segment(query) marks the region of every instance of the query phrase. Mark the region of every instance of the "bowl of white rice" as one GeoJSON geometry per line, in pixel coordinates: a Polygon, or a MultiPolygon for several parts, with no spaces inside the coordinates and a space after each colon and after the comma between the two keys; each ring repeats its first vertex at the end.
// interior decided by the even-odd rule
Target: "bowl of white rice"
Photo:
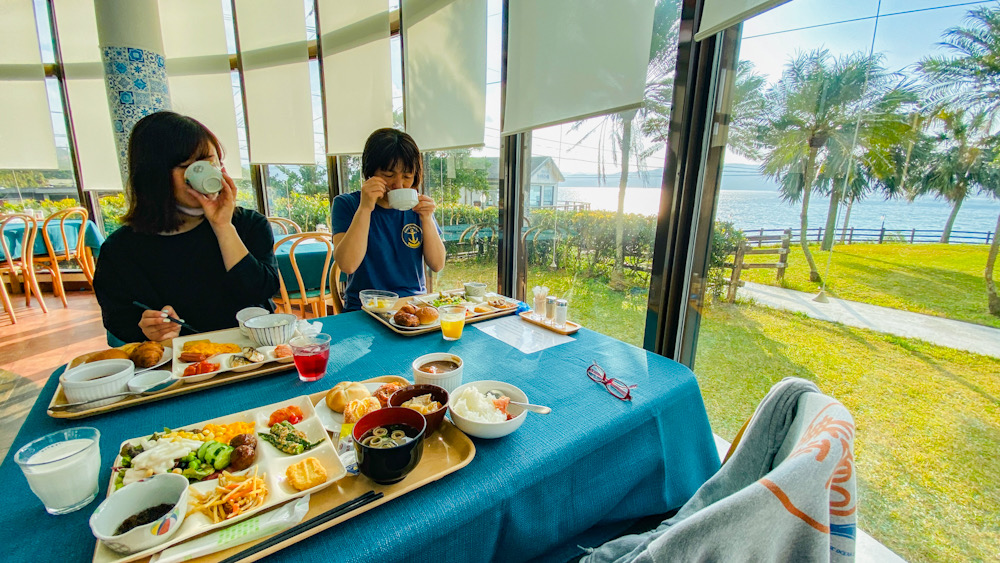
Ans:
{"type": "Polygon", "coordinates": [[[503,437],[513,432],[522,425],[526,417],[526,411],[515,405],[507,405],[505,414],[498,404],[504,404],[503,397],[507,397],[512,401],[525,403],[529,402],[525,393],[515,386],[501,381],[483,380],[467,383],[456,387],[450,394],[448,406],[452,421],[461,430],[470,436],[489,439],[503,437]]]}

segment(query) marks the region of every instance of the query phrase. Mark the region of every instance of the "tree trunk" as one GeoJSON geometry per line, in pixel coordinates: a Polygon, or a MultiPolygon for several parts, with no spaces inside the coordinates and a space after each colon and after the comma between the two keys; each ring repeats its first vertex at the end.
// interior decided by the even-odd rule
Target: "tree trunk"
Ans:
{"type": "Polygon", "coordinates": [[[1000,248],[1000,215],[998,215],[997,225],[994,230],[993,238],[988,255],[986,267],[984,271],[986,286],[989,312],[993,315],[1000,316],[1000,297],[997,293],[996,285],[993,278],[994,269],[1000,248]]]}
{"type": "Polygon", "coordinates": [[[956,218],[960,208],[964,200],[964,197],[959,197],[955,202],[952,210],[947,221],[940,239],[939,243],[948,243],[949,241],[951,232],[956,218]]]}
{"type": "Polygon", "coordinates": [[[854,200],[854,198],[849,199],[846,211],[839,243],[844,244],[849,222],[851,212],[854,200]]]}
{"type": "Polygon", "coordinates": [[[621,172],[619,184],[618,203],[616,216],[615,239],[615,255],[614,272],[622,272],[623,268],[624,246],[624,203],[626,192],[629,169],[629,161],[631,148],[632,122],[636,114],[636,110],[631,110],[622,113],[623,125],[623,130],[621,146],[621,172]]]}
{"type": "Polygon", "coordinates": [[[821,282],[815,262],[808,245],[808,208],[811,191],[811,188],[815,173],[815,162],[819,151],[819,147],[811,147],[804,172],[802,200],[802,207],[800,215],[800,245],[810,269],[810,282],[821,282]]]}
{"type": "MultiPolygon", "coordinates": [[[[836,218],[840,200],[839,193],[834,185],[831,193],[821,250],[826,251],[830,251],[833,245],[836,227],[836,218]]],[[[837,182],[833,181],[832,185],[837,182]]]]}

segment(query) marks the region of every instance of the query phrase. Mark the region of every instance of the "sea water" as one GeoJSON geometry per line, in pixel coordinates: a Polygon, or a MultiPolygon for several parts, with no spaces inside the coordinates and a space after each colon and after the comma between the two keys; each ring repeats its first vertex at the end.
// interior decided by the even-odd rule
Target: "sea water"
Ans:
{"type": "Polygon", "coordinates": [[[46,446],[30,457],[22,467],[30,488],[44,504],[48,513],[59,514],[74,510],[90,502],[97,495],[100,466],[99,448],[93,439],[71,439],[46,446]]]}

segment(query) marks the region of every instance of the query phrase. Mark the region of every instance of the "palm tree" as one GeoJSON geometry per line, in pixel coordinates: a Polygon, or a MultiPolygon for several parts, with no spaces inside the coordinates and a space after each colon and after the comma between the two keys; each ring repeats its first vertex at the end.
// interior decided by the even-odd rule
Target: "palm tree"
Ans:
{"type": "Polygon", "coordinates": [[[635,158],[637,167],[641,166],[642,159],[652,153],[666,141],[669,126],[679,23],[676,0],[657,0],[654,11],[652,36],[643,105],[639,108],[607,115],[578,141],[577,146],[596,133],[601,160],[598,164],[598,175],[604,177],[604,164],[603,159],[605,139],[609,140],[614,164],[620,166],[618,201],[616,216],[616,243],[614,271],[621,273],[624,263],[624,205],[631,158],[635,158]]]}
{"type": "Polygon", "coordinates": [[[927,80],[927,93],[936,102],[947,102],[971,111],[984,112],[988,117],[988,127],[1000,110],[1000,7],[982,7],[970,11],[967,18],[968,26],[951,28],[944,32],[942,45],[952,56],[925,57],[917,67],[927,80]]]}
{"type": "Polygon", "coordinates": [[[857,53],[834,59],[826,49],[797,54],[786,66],[781,78],[770,88],[767,97],[770,102],[761,131],[764,156],[761,172],[779,181],[782,199],[792,202],[801,202],[800,225],[800,244],[810,269],[810,280],[817,283],[821,280],[807,240],[808,224],[808,209],[811,193],[816,189],[815,180],[833,149],[847,155],[854,149],[857,127],[876,128],[884,118],[885,107],[893,107],[886,101],[885,87],[893,81],[881,64],[882,55],[870,56],[857,53]]]}
{"type": "Polygon", "coordinates": [[[939,128],[940,132],[936,137],[937,147],[924,162],[919,181],[908,194],[911,200],[920,195],[930,194],[947,201],[952,208],[940,238],[940,243],[948,243],[955,220],[963,202],[970,193],[990,191],[1000,184],[1000,171],[994,162],[994,151],[990,148],[988,140],[982,136],[989,120],[987,113],[981,112],[970,114],[965,109],[941,109],[932,117],[931,126],[939,128]]]}
{"type": "Polygon", "coordinates": [[[753,63],[748,60],[739,60],[733,84],[730,93],[731,106],[730,113],[730,122],[727,140],[727,148],[737,154],[753,160],[760,160],[762,156],[761,151],[768,101],[765,95],[766,76],[756,72],[753,63]]]}

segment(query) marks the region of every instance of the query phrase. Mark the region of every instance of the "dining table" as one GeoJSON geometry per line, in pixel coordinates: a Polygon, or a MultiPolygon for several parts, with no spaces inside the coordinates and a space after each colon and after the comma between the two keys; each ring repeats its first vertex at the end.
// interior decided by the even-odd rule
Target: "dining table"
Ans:
{"type": "MultiPolygon", "coordinates": [[[[24,222],[14,221],[4,228],[3,235],[14,259],[20,258],[22,251],[21,247],[24,230],[24,222]]],[[[83,226],[84,246],[90,250],[94,257],[99,256],[100,248],[105,239],[95,222],[88,219],[83,226]]],[[[68,219],[65,221],[67,242],[70,248],[74,248],[78,245],[82,221],[78,219],[68,219]]],[[[59,253],[64,251],[65,247],[61,232],[60,222],[54,220],[48,225],[47,230],[55,252],[59,253]]],[[[33,246],[33,252],[36,257],[47,256],[48,252],[42,233],[43,221],[39,219],[36,230],[36,235],[33,246]]],[[[4,258],[3,251],[0,247],[0,259],[4,258]]]]}
{"type": "Polygon", "coordinates": [[[450,352],[464,359],[463,382],[494,380],[509,382],[525,392],[530,402],[552,407],[551,415],[528,414],[521,428],[499,439],[472,438],[476,454],[467,466],[300,541],[269,557],[281,561],[566,561],[583,552],[580,546],[596,546],[622,533],[638,519],[680,508],[721,465],[696,377],[687,367],[664,357],[585,328],[556,345],[532,352],[497,338],[488,330],[491,323],[522,321],[512,316],[466,326],[459,341],[444,341],[439,332],[410,337],[395,334],[361,310],[319,319],[323,332],[333,336],[326,375],[316,382],[301,382],[293,369],[74,421],[47,417],[46,411],[62,369],[50,376],[0,467],[0,481],[7,483],[2,518],[7,548],[37,561],[88,560],[96,545],[87,521],[105,494],[112,464],[122,441],[169,427],[174,428],[332,388],[338,381],[358,381],[384,375],[401,375],[412,380],[412,361],[430,352],[450,352]],[[76,425],[99,429],[102,466],[98,498],[82,510],[61,516],[48,516],[12,459],[17,449],[37,437],[76,425]],[[631,386],[631,400],[620,400],[586,374],[595,360],[607,373],[631,386]]]}

